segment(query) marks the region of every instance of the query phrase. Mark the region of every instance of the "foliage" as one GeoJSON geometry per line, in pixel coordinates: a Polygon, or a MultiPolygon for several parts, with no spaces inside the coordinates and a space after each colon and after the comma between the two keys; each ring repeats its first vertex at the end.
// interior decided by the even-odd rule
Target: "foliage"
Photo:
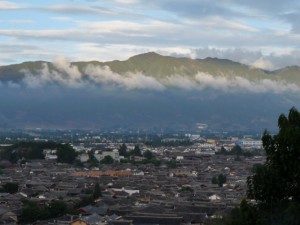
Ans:
{"type": "Polygon", "coordinates": [[[225,146],[222,146],[219,153],[221,154],[225,154],[223,155],[227,154],[227,150],[223,147],[225,146]]]}
{"type": "Polygon", "coordinates": [[[57,161],[63,163],[68,163],[72,164],[75,160],[77,156],[77,154],[76,152],[70,144],[61,144],[57,146],[57,161]]]}
{"type": "Polygon", "coordinates": [[[0,154],[0,158],[8,160],[13,163],[17,163],[19,160],[26,159],[44,159],[43,150],[44,149],[52,149],[56,148],[57,144],[53,142],[19,142],[11,146],[5,148],[1,150],[0,154]]]}
{"type": "Polygon", "coordinates": [[[94,167],[99,166],[99,162],[98,161],[93,154],[91,158],[90,156],[90,160],[89,158],[88,162],[90,166],[90,167],[94,167]]]}
{"type": "Polygon", "coordinates": [[[22,212],[20,218],[20,222],[25,223],[29,223],[34,222],[37,220],[43,220],[58,217],[64,215],[68,210],[66,203],[61,200],[55,200],[49,203],[49,205],[40,206],[35,202],[30,201],[26,200],[27,201],[23,201],[23,205],[22,212]]]}
{"type": "Polygon", "coordinates": [[[19,188],[19,184],[17,183],[11,182],[9,182],[2,185],[1,193],[2,192],[4,192],[12,194],[17,193],[19,188]]]}
{"type": "Polygon", "coordinates": [[[269,224],[276,225],[286,224],[293,225],[300,224],[300,165],[299,161],[300,155],[300,113],[293,107],[289,112],[288,117],[281,115],[278,120],[279,131],[277,135],[272,136],[265,130],[262,139],[264,148],[266,152],[266,162],[262,165],[255,165],[253,168],[254,174],[248,178],[247,183],[248,185],[247,198],[255,200],[256,204],[252,204],[245,201],[241,203],[240,208],[235,209],[227,219],[226,224],[236,225],[237,224],[254,224],[265,225],[269,224]]]}
{"type": "Polygon", "coordinates": [[[241,159],[240,156],[250,157],[255,156],[259,156],[264,155],[264,152],[258,149],[253,149],[249,151],[242,149],[239,145],[235,145],[230,151],[228,151],[222,146],[220,150],[214,154],[219,155],[235,155],[235,159],[238,161],[242,160],[241,159]]]}
{"type": "Polygon", "coordinates": [[[57,150],[58,162],[73,163],[77,155],[77,154],[70,144],[63,144],[52,142],[19,142],[15,144],[11,146],[5,148],[0,151],[0,157],[3,159],[9,160],[10,162],[15,163],[19,162],[21,163],[27,161],[25,160],[38,159],[44,159],[43,149],[55,149],[57,150]]]}
{"type": "Polygon", "coordinates": [[[160,166],[161,165],[161,161],[155,158],[153,158],[150,160],[150,164],[151,163],[155,166],[160,166]]]}
{"type": "Polygon", "coordinates": [[[26,202],[22,209],[22,212],[20,218],[20,222],[25,223],[35,222],[36,220],[41,219],[40,216],[42,214],[42,210],[41,209],[38,205],[37,203],[33,202],[26,202]]]}
{"type": "Polygon", "coordinates": [[[264,166],[258,167],[255,174],[247,180],[249,188],[247,197],[256,199],[260,205],[274,206],[273,205],[285,200],[292,199],[292,200],[300,203],[300,165],[298,161],[300,154],[300,113],[295,108],[291,108],[288,118],[283,115],[280,116],[278,120],[279,129],[279,133],[273,137],[266,131],[265,131],[262,139],[264,148],[267,155],[267,159],[264,166]],[[266,191],[267,193],[261,194],[266,191]]]}
{"type": "Polygon", "coordinates": [[[176,160],[171,160],[167,162],[167,167],[173,169],[177,167],[177,164],[176,160]]]}
{"type": "Polygon", "coordinates": [[[128,156],[127,147],[124,143],[119,147],[119,151],[118,149],[119,153],[119,155],[122,156],[127,157],[128,156]]]}
{"type": "Polygon", "coordinates": [[[148,150],[144,152],[143,155],[146,159],[151,160],[153,157],[154,159],[154,156],[152,152],[148,150]]]}
{"type": "Polygon", "coordinates": [[[46,208],[47,212],[48,211],[50,219],[51,218],[53,218],[64,215],[67,211],[67,206],[65,202],[61,200],[54,200],[56,201],[52,201],[46,208]]]}
{"type": "Polygon", "coordinates": [[[88,195],[90,196],[85,196],[80,199],[81,200],[77,202],[74,206],[74,208],[79,208],[84,206],[89,205],[94,203],[94,199],[92,195],[88,195]]]}
{"type": "Polygon", "coordinates": [[[101,189],[99,183],[96,183],[94,187],[93,196],[94,199],[96,199],[102,196],[101,189]]]}
{"type": "Polygon", "coordinates": [[[192,187],[188,186],[183,186],[180,188],[180,192],[193,192],[194,191],[192,187]]]}
{"type": "Polygon", "coordinates": [[[142,156],[142,155],[139,145],[135,145],[134,149],[129,152],[130,155],[133,156],[142,156]]]}
{"type": "Polygon", "coordinates": [[[99,162],[102,164],[111,164],[115,161],[114,160],[111,156],[107,155],[99,162]]]}
{"type": "Polygon", "coordinates": [[[239,145],[235,145],[231,150],[231,154],[239,156],[241,155],[243,151],[241,147],[239,145]]]}
{"type": "Polygon", "coordinates": [[[223,187],[223,185],[226,181],[227,179],[226,175],[220,174],[218,176],[214,176],[212,179],[212,183],[214,184],[218,184],[219,187],[223,187]]]}

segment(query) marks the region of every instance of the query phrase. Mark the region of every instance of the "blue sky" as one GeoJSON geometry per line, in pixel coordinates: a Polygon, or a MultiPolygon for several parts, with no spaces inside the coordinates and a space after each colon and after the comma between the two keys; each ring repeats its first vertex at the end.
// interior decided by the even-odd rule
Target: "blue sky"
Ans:
{"type": "Polygon", "coordinates": [[[59,0],[4,1],[0,0],[0,65],[12,64],[30,60],[45,60],[50,61],[59,56],[66,56],[70,61],[89,60],[95,60],[104,61],[116,59],[124,60],[133,55],[150,51],[155,51],[164,55],[183,56],[194,58],[217,57],[230,59],[258,67],[269,69],[274,69],[289,65],[300,65],[300,1],[296,0],[281,1],[277,0],[268,1],[254,0],[222,0],[218,1],[200,0],[162,0],[158,1],[134,0],[59,0]]]}

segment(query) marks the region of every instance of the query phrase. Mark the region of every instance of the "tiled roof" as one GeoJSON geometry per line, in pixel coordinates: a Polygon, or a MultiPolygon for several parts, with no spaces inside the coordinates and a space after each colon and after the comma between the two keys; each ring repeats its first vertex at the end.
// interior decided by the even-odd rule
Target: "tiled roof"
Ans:
{"type": "Polygon", "coordinates": [[[131,176],[134,174],[130,171],[124,170],[108,170],[106,171],[88,171],[76,172],[72,174],[72,176],[83,177],[99,177],[104,175],[115,176],[131,176]]]}

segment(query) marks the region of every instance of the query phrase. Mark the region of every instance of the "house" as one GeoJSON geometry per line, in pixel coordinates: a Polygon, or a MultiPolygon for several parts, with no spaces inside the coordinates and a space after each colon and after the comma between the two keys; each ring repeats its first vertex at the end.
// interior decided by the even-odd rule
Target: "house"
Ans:
{"type": "Polygon", "coordinates": [[[97,153],[99,154],[94,154],[95,158],[99,161],[103,160],[106,157],[104,156],[109,156],[113,158],[114,161],[120,161],[120,158],[118,150],[114,150],[112,151],[103,151],[101,154],[97,153]]]}
{"type": "Polygon", "coordinates": [[[0,209],[0,221],[2,222],[6,222],[6,224],[16,224],[17,220],[18,221],[16,213],[15,213],[9,209],[5,207],[1,206],[0,209]]]}
{"type": "Polygon", "coordinates": [[[138,190],[127,189],[123,187],[120,189],[116,188],[112,188],[113,191],[116,192],[125,192],[130,196],[133,194],[138,194],[141,192],[138,190]]]}
{"type": "Polygon", "coordinates": [[[87,206],[79,208],[78,210],[80,214],[85,215],[90,215],[94,214],[101,215],[106,215],[107,211],[108,211],[108,207],[105,206],[97,207],[91,205],[87,205],[87,206]]]}
{"type": "Polygon", "coordinates": [[[95,213],[94,214],[87,216],[81,217],[69,223],[69,225],[107,225],[107,223],[104,218],[100,216],[95,213]]]}
{"type": "Polygon", "coordinates": [[[78,155],[78,157],[77,157],[80,161],[81,162],[87,162],[89,159],[89,155],[85,153],[78,155]]]}

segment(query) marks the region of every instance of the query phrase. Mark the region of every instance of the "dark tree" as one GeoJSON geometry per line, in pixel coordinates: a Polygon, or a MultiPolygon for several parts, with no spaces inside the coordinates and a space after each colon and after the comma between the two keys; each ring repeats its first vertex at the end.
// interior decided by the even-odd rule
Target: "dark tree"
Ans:
{"type": "Polygon", "coordinates": [[[102,196],[101,189],[99,183],[96,183],[94,189],[93,194],[93,198],[96,199],[102,196]]]}
{"type": "Polygon", "coordinates": [[[127,146],[124,144],[122,144],[119,148],[119,155],[122,156],[126,157],[128,154],[127,150],[127,146]]]}
{"type": "Polygon", "coordinates": [[[62,144],[57,147],[57,161],[59,162],[66,163],[70,163],[70,164],[74,162],[77,156],[77,154],[71,145],[67,144],[62,144]]]}
{"type": "Polygon", "coordinates": [[[177,167],[177,163],[176,160],[171,160],[167,162],[167,164],[168,168],[169,168],[173,169],[177,167]]]}
{"type": "Polygon", "coordinates": [[[139,145],[135,145],[134,149],[130,152],[130,155],[135,156],[142,156],[142,155],[139,145]]]}
{"type": "Polygon", "coordinates": [[[255,165],[254,169],[254,175],[248,177],[247,183],[248,185],[247,198],[255,201],[255,204],[245,201],[241,203],[240,208],[235,209],[235,212],[231,214],[226,224],[270,225],[279,225],[283,224],[296,225],[300,224],[300,162],[300,113],[293,107],[289,112],[288,117],[281,115],[278,120],[279,133],[273,136],[265,131],[262,138],[264,150],[266,151],[266,162],[262,165],[255,165]]]}
{"type": "Polygon", "coordinates": [[[58,217],[64,215],[67,211],[68,208],[65,202],[61,200],[54,200],[56,201],[52,201],[48,206],[47,209],[49,213],[50,218],[58,217]]]}
{"type": "Polygon", "coordinates": [[[37,203],[33,202],[26,202],[23,208],[22,207],[22,212],[19,219],[20,219],[20,222],[25,223],[29,223],[34,222],[38,219],[40,218],[41,210],[37,203]]]}
{"type": "Polygon", "coordinates": [[[214,176],[212,179],[212,183],[214,184],[218,184],[219,187],[223,187],[223,185],[227,180],[227,179],[226,175],[220,174],[218,176],[214,176]]]}
{"type": "Polygon", "coordinates": [[[220,150],[220,154],[224,154],[224,155],[229,153],[227,151],[224,147],[223,145],[220,150]]]}
{"type": "Polygon", "coordinates": [[[114,161],[112,157],[108,155],[104,157],[100,162],[102,164],[112,164],[114,161]]]}
{"type": "Polygon", "coordinates": [[[241,147],[239,145],[235,145],[231,150],[231,154],[233,154],[238,156],[242,155],[242,151],[243,152],[241,147]]]}
{"type": "Polygon", "coordinates": [[[147,160],[152,160],[150,159],[154,158],[153,153],[150,151],[148,150],[144,152],[143,155],[147,160]]]}
{"type": "Polygon", "coordinates": [[[300,157],[300,113],[294,108],[292,108],[289,113],[288,117],[281,115],[278,120],[279,131],[277,135],[271,136],[268,132],[264,132],[262,139],[264,148],[266,152],[267,158],[266,163],[262,166],[257,167],[254,175],[248,179],[249,190],[248,191],[248,198],[254,198],[259,204],[270,205],[274,205],[284,201],[294,201],[300,203],[300,165],[299,161],[300,157]]]}
{"type": "Polygon", "coordinates": [[[11,182],[9,182],[2,185],[2,187],[3,192],[4,192],[8,193],[13,194],[18,192],[19,184],[17,183],[11,182]]]}

